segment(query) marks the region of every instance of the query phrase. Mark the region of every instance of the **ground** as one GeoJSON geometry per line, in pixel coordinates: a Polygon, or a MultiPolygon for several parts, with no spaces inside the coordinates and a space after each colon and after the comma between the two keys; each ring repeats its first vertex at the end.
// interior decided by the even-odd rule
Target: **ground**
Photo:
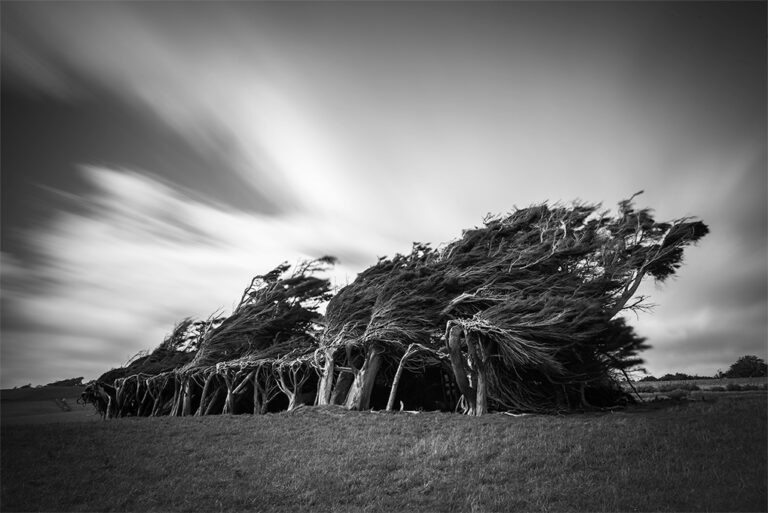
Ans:
{"type": "Polygon", "coordinates": [[[291,413],[234,416],[135,418],[48,423],[7,423],[3,414],[1,455],[2,471],[1,511],[214,511],[223,510],[304,511],[764,511],[768,502],[766,462],[768,451],[768,408],[765,391],[711,394],[695,401],[663,401],[618,411],[555,416],[537,415],[515,416],[496,414],[476,418],[444,413],[394,413],[350,412],[334,407],[303,408],[291,413]]]}

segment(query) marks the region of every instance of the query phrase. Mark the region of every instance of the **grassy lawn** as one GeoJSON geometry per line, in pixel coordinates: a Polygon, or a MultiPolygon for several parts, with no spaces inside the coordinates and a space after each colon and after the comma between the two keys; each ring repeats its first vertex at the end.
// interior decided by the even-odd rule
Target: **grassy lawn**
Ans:
{"type": "Polygon", "coordinates": [[[318,511],[765,511],[767,504],[766,467],[768,414],[765,393],[656,407],[646,406],[622,412],[560,416],[525,416],[489,415],[478,419],[443,413],[400,414],[346,412],[332,408],[304,408],[295,412],[260,416],[214,416],[199,418],[130,418],[99,422],[3,426],[2,431],[2,511],[216,511],[221,510],[318,511]]]}
{"type": "Polygon", "coordinates": [[[94,421],[100,418],[92,407],[85,408],[76,403],[84,387],[43,387],[41,388],[29,388],[6,390],[0,390],[0,422],[3,426],[22,424],[46,424],[54,422],[73,422],[94,421]]]}

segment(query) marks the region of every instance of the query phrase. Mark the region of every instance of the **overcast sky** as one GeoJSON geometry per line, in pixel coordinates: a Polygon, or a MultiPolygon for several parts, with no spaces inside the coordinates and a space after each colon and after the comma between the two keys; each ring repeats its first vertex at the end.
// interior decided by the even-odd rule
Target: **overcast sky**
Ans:
{"type": "Polygon", "coordinates": [[[142,350],[155,348],[180,318],[231,310],[251,277],[282,262],[333,254],[342,261],[333,278],[341,286],[381,256],[410,251],[411,241],[442,243],[481,223],[483,216],[548,200],[603,202],[607,208],[643,189],[637,205],[652,207],[661,220],[698,215],[712,232],[688,253],[678,278],[661,287],[646,284],[656,310],[631,321],[653,347],[643,355],[652,374],[680,371],[710,375],[746,354],[768,357],[768,233],[766,151],[766,2],[373,3],[141,2],[2,2],[2,387],[44,383],[80,375],[90,380],[142,350]]]}

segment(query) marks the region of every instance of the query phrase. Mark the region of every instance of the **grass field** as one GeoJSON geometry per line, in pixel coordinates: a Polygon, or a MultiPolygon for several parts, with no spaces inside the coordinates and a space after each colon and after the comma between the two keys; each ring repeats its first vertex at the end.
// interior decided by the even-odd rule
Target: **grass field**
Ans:
{"type": "MultiPolygon", "coordinates": [[[[686,387],[694,385],[703,390],[708,390],[714,387],[720,387],[725,388],[736,385],[739,386],[753,386],[759,388],[764,388],[768,382],[768,377],[754,377],[752,378],[732,378],[710,379],[686,380],[633,382],[633,385],[637,388],[672,389],[676,387],[686,387]]],[[[628,385],[623,388],[629,390],[628,385]]]]}
{"type": "Polygon", "coordinates": [[[333,408],[303,408],[295,412],[257,416],[127,418],[98,422],[3,426],[1,450],[2,473],[1,511],[214,511],[229,510],[278,511],[765,511],[767,503],[766,468],[768,414],[765,394],[742,393],[706,402],[657,403],[612,413],[514,417],[498,414],[477,418],[442,413],[396,414],[345,411],[333,408]]]}
{"type": "Polygon", "coordinates": [[[78,422],[99,420],[98,415],[92,407],[86,407],[77,404],[77,400],[84,387],[43,387],[41,388],[28,388],[0,390],[0,424],[5,425],[30,424],[46,424],[54,422],[78,422]]]}

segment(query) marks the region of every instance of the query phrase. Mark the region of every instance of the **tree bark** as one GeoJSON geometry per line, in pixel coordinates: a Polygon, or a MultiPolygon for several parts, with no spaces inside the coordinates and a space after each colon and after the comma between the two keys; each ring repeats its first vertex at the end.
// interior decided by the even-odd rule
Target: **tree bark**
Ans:
{"type": "Polygon", "coordinates": [[[333,357],[333,352],[330,350],[325,350],[325,363],[323,369],[321,378],[318,385],[316,404],[321,405],[325,405],[330,404],[331,398],[335,366],[335,363],[333,357]]]}
{"type": "Polygon", "coordinates": [[[156,397],[155,397],[152,410],[150,414],[152,416],[158,416],[162,403],[162,391],[161,389],[156,397]]]}
{"type": "Polygon", "coordinates": [[[234,414],[234,398],[232,384],[232,379],[225,373],[223,376],[226,385],[227,393],[224,406],[221,414],[234,414]]]}
{"type": "Polygon", "coordinates": [[[468,371],[466,366],[465,359],[461,352],[461,337],[463,330],[460,326],[448,324],[446,331],[446,342],[448,346],[451,363],[456,383],[468,406],[470,415],[473,415],[476,409],[476,390],[470,386],[468,375],[468,371]]]}
{"type": "Polygon", "coordinates": [[[210,386],[215,374],[214,372],[210,372],[210,373],[206,378],[203,389],[201,395],[200,403],[196,412],[194,416],[202,416],[205,412],[206,401],[208,398],[210,386]]]}
{"type": "Polygon", "coordinates": [[[137,416],[148,416],[151,412],[151,408],[154,403],[154,398],[151,393],[149,384],[147,379],[145,381],[145,385],[146,389],[142,399],[137,410],[137,416]],[[149,412],[146,411],[149,410],[149,412]]]}
{"type": "Polygon", "coordinates": [[[262,403],[261,399],[262,395],[262,389],[260,385],[258,380],[260,368],[253,373],[253,414],[262,414],[262,403]]]}
{"type": "Polygon", "coordinates": [[[188,416],[192,414],[192,396],[191,383],[192,379],[191,376],[186,376],[182,385],[183,389],[183,399],[182,416],[188,416]]]}
{"type": "Polygon", "coordinates": [[[255,373],[255,371],[253,371],[245,377],[237,386],[234,390],[232,394],[236,395],[240,394],[245,388],[252,377],[255,373]]]}
{"type": "Polygon", "coordinates": [[[296,406],[296,399],[297,395],[296,391],[290,389],[290,388],[285,382],[283,374],[284,370],[282,369],[277,369],[278,380],[279,386],[284,395],[288,398],[289,402],[288,406],[287,411],[292,411],[296,406]]]}
{"type": "Polygon", "coordinates": [[[402,375],[404,364],[409,357],[414,353],[414,344],[411,344],[401,358],[395,375],[393,381],[388,400],[386,411],[392,411],[397,393],[398,386],[402,375]]]}
{"type": "Polygon", "coordinates": [[[382,362],[381,357],[383,351],[374,344],[369,350],[362,368],[359,369],[350,388],[345,405],[346,408],[352,410],[364,410],[370,408],[370,399],[377,374],[382,362]]]}
{"type": "Polygon", "coordinates": [[[332,392],[330,403],[336,405],[340,405],[344,404],[349,392],[351,386],[354,380],[354,373],[350,371],[341,371],[332,392]]]}
{"type": "Polygon", "coordinates": [[[181,389],[181,383],[178,378],[174,376],[174,392],[172,405],[171,409],[170,416],[178,416],[181,408],[181,402],[182,398],[181,389]]]}
{"type": "Polygon", "coordinates": [[[475,371],[476,380],[475,387],[475,398],[474,416],[480,416],[488,412],[487,401],[487,361],[486,352],[482,342],[478,337],[477,341],[473,340],[473,333],[466,333],[465,335],[468,348],[468,355],[475,371]]]}
{"type": "Polygon", "coordinates": [[[124,397],[126,391],[125,388],[125,381],[123,380],[118,386],[118,382],[115,383],[115,406],[118,413],[118,416],[122,416],[123,412],[123,407],[125,402],[124,397]]]}

